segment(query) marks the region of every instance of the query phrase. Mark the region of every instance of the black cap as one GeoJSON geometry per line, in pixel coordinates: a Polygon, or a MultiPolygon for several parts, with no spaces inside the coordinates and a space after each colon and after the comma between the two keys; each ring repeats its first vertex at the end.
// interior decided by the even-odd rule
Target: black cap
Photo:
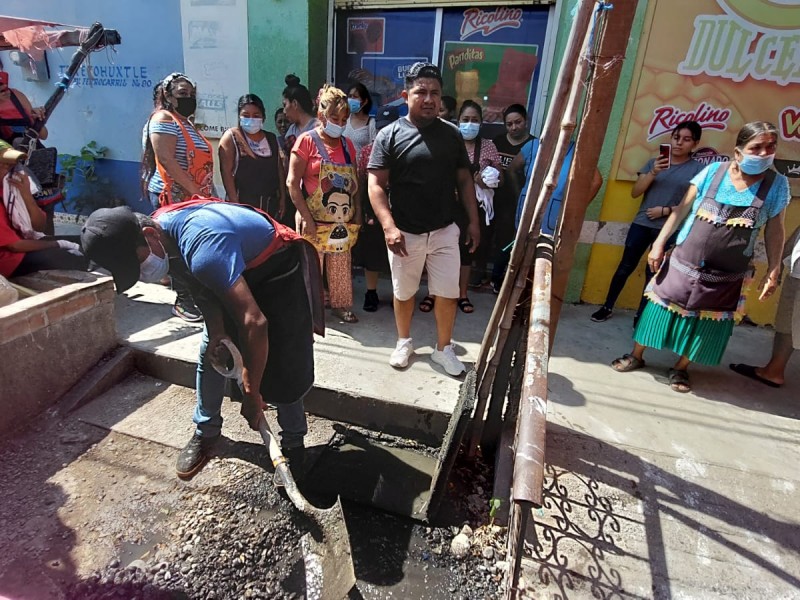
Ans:
{"type": "Polygon", "coordinates": [[[82,227],[81,238],[81,246],[85,256],[110,272],[113,276],[117,293],[122,293],[131,287],[138,281],[140,274],[140,266],[136,250],[140,246],[146,243],[135,215],[129,207],[101,208],[92,213],[82,227]]]}
{"type": "Polygon", "coordinates": [[[417,62],[410,66],[406,73],[405,78],[406,83],[410,84],[420,78],[430,78],[438,80],[441,85],[443,82],[441,71],[438,66],[427,62],[417,62]]]}
{"type": "Polygon", "coordinates": [[[388,125],[397,120],[400,116],[399,108],[397,106],[389,105],[384,105],[378,109],[375,118],[376,129],[380,129],[388,125]]]}

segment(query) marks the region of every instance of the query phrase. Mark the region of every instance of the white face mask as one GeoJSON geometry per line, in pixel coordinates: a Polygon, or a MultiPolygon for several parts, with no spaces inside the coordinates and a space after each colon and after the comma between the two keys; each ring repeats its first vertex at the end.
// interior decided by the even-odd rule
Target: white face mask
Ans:
{"type": "Polygon", "coordinates": [[[324,132],[332,138],[340,138],[344,131],[345,127],[343,126],[337,125],[329,121],[324,125],[324,132]]]}
{"type": "Polygon", "coordinates": [[[459,123],[459,129],[462,135],[465,140],[472,140],[476,138],[480,130],[480,123],[465,122],[463,123],[459,123]]]}
{"type": "Polygon", "coordinates": [[[162,258],[153,253],[151,249],[147,258],[140,265],[140,281],[147,283],[157,283],[163,279],[167,275],[169,268],[169,261],[166,255],[162,258]]]}
{"type": "Polygon", "coordinates": [[[258,133],[262,129],[263,125],[263,119],[259,118],[254,118],[240,117],[240,125],[245,132],[252,134],[258,133]]]}

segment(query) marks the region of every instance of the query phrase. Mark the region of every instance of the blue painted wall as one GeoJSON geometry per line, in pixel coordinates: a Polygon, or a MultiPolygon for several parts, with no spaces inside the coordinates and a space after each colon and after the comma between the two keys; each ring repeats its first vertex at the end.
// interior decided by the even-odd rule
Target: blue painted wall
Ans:
{"type": "MultiPolygon", "coordinates": [[[[169,73],[183,68],[180,9],[180,0],[145,0],[109,2],[105,0],[38,0],[3,0],[1,12],[6,15],[39,19],[81,26],[89,26],[96,21],[119,31],[123,42],[113,50],[109,49],[93,53],[80,72],[76,82],[61,101],[47,125],[50,134],[46,144],[57,148],[60,153],[78,154],[83,145],[93,140],[109,148],[108,159],[98,161],[98,175],[114,182],[114,193],[136,208],[143,209],[145,205],[139,203],[139,171],[142,127],[152,109],[152,86],[169,73]],[[90,83],[89,73],[94,74],[94,85],[90,83]]],[[[10,63],[7,52],[0,52],[0,57],[10,76],[10,86],[24,92],[35,106],[41,106],[51,94],[60,72],[70,62],[74,47],[46,51],[51,75],[49,82],[23,82],[21,70],[10,63]]]]}

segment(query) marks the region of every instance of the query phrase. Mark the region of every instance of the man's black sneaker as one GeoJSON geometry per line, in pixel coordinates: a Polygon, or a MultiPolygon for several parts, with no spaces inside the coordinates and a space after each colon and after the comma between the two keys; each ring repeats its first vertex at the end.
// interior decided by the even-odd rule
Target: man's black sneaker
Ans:
{"type": "Polygon", "coordinates": [[[195,475],[204,465],[207,461],[214,446],[220,437],[219,435],[212,437],[205,438],[199,434],[195,433],[180,453],[177,460],[176,471],[179,478],[184,479],[189,479],[195,475]]]}
{"type": "Polygon", "coordinates": [[[502,281],[498,282],[496,281],[491,282],[492,291],[495,295],[499,295],[501,290],[502,285],[502,281]]]}
{"type": "Polygon", "coordinates": [[[379,304],[379,299],[376,290],[367,290],[365,294],[364,302],[363,306],[363,310],[367,312],[373,312],[377,311],[379,304]]]}
{"type": "Polygon", "coordinates": [[[612,317],[613,311],[609,309],[602,305],[598,310],[591,315],[591,320],[594,322],[602,322],[606,321],[612,317]]]}
{"type": "Polygon", "coordinates": [[[204,321],[202,314],[193,301],[182,298],[178,298],[175,303],[172,309],[172,314],[188,322],[197,323],[204,321]]]}

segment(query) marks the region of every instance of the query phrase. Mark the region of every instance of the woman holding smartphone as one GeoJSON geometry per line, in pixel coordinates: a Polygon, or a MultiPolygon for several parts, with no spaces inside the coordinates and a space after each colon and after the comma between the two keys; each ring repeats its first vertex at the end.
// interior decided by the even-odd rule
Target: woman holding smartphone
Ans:
{"type": "Polygon", "coordinates": [[[759,233],[763,228],[768,270],[758,285],[760,301],[770,298],[777,288],[781,270],[781,258],[784,242],[784,212],[791,199],[788,178],[774,171],[773,164],[778,143],[778,130],[772,123],[757,121],[746,124],[738,134],[731,162],[713,162],[693,178],[684,199],[675,208],[657,237],[648,256],[648,266],[656,273],[646,290],[647,302],[633,334],[634,346],[631,352],[614,360],[611,367],[620,372],[628,372],[645,367],[643,356],[646,348],[669,349],[679,356],[676,362],[668,371],[669,383],[673,391],[685,393],[691,390],[688,368],[693,363],[714,366],[719,364],[735,326],[743,317],[745,285],[753,276],[754,247],[759,233]],[[667,242],[673,234],[677,234],[674,248],[667,254],[667,242]]]}
{"type": "MultiPolygon", "coordinates": [[[[595,322],[602,322],[611,318],[616,301],[629,277],[636,269],[643,255],[656,239],[674,207],[680,203],[688,189],[692,178],[703,169],[703,165],[690,157],[701,137],[701,127],[696,121],[684,121],[675,127],[671,136],[671,144],[661,144],[669,147],[670,154],[664,157],[662,153],[668,148],[662,148],[658,157],[650,159],[639,171],[639,176],[632,189],[631,196],[637,198],[643,195],[642,203],[628,231],[621,260],[612,278],[605,302],[590,318],[595,322]]],[[[634,318],[634,325],[638,320],[645,302],[643,298],[634,318]]],[[[645,287],[653,275],[648,266],[645,273],[645,287]]]]}

